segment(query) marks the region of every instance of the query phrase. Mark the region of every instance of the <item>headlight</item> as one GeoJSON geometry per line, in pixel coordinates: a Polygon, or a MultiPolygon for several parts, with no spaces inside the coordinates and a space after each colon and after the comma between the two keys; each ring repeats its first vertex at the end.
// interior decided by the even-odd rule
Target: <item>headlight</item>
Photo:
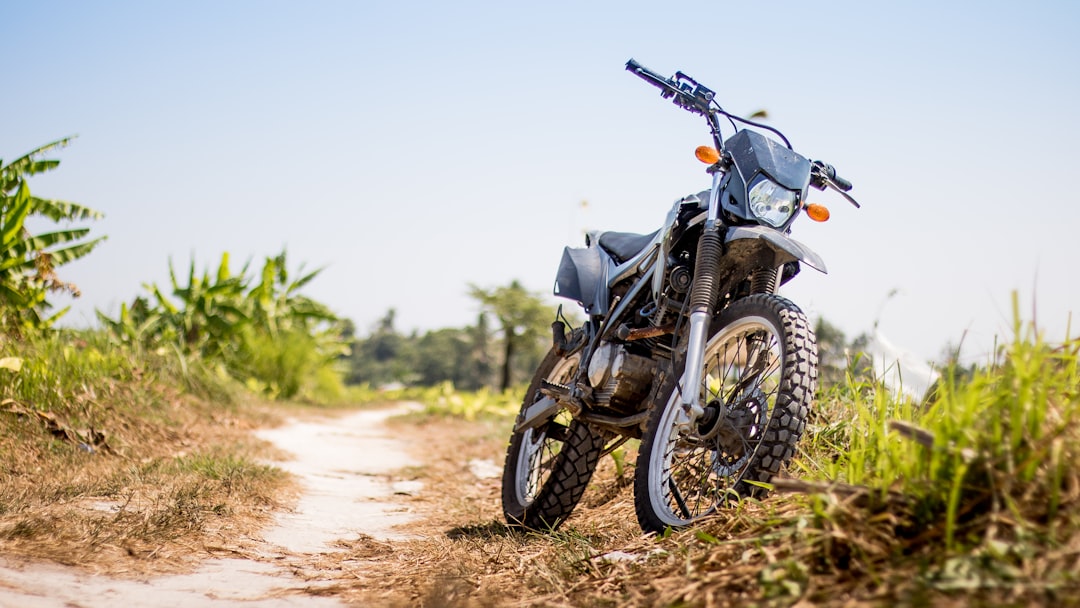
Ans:
{"type": "Polygon", "coordinates": [[[784,224],[793,214],[796,208],[797,194],[785,188],[766,178],[761,178],[749,189],[749,207],[756,217],[772,226],[778,228],[784,224]]]}

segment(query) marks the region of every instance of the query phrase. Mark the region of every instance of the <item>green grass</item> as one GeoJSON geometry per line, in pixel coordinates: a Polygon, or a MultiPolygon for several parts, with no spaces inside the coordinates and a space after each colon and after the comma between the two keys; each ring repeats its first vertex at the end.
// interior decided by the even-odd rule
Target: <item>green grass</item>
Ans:
{"type": "Polygon", "coordinates": [[[4,400],[10,421],[12,415],[25,416],[39,412],[55,418],[57,424],[70,429],[99,428],[119,401],[125,411],[137,410],[142,415],[153,417],[166,405],[164,395],[148,389],[156,380],[166,385],[184,385],[181,370],[149,354],[137,356],[111,346],[97,332],[51,332],[37,336],[25,336],[18,341],[8,339],[0,343],[0,357],[20,360],[19,370],[0,369],[0,399],[4,400]]]}
{"type": "Polygon", "coordinates": [[[1022,323],[1016,311],[1012,337],[999,347],[992,360],[969,377],[948,370],[925,401],[899,396],[872,382],[849,380],[820,396],[818,409],[792,468],[793,477],[824,484],[807,484],[807,491],[818,493],[809,503],[814,516],[802,534],[818,564],[861,562],[859,570],[910,574],[911,581],[893,581],[896,585],[950,591],[1007,588],[1042,599],[1079,583],[1072,561],[1064,556],[1080,537],[1080,474],[1080,341],[1049,342],[1032,325],[1022,323]]]}

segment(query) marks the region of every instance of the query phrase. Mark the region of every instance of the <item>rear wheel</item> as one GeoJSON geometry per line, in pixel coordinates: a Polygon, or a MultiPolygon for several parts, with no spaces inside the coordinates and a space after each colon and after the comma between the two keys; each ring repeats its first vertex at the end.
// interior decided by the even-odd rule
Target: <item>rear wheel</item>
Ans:
{"type": "Polygon", "coordinates": [[[715,321],[706,347],[700,386],[689,389],[697,391],[706,412],[692,425],[682,405],[681,368],[678,364],[654,395],[654,407],[641,442],[635,477],[635,507],[641,528],[658,533],[669,527],[682,527],[711,514],[737,496],[761,495],[765,490],[753,482],[768,482],[792,458],[816,389],[817,355],[815,339],[804,314],[793,303],[777,295],[753,295],[730,305],[715,321]]]}
{"type": "MultiPolygon", "coordinates": [[[[543,530],[554,530],[568,517],[578,503],[594,472],[604,444],[604,438],[596,429],[572,418],[566,409],[558,409],[536,427],[512,433],[507,451],[502,482],[502,501],[505,518],[510,525],[543,530]]],[[[522,416],[527,407],[543,397],[540,388],[544,380],[556,384],[569,383],[576,371],[581,357],[576,354],[566,357],[550,352],[540,365],[528,390],[522,406],[522,416]]]]}

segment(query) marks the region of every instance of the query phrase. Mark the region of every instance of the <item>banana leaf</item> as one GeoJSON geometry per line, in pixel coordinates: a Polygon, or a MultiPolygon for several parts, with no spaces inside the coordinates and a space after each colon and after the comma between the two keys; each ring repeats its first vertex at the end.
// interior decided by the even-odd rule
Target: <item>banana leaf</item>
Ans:
{"type": "Polygon", "coordinates": [[[41,146],[5,165],[0,162],[0,192],[8,192],[22,182],[22,178],[53,169],[59,164],[59,160],[42,160],[38,158],[45,153],[65,147],[73,141],[74,135],[41,146]]]}
{"type": "Polygon", "coordinates": [[[20,242],[9,248],[17,255],[25,255],[35,252],[41,252],[54,245],[61,243],[66,243],[75,241],[85,236],[89,233],[89,228],[74,229],[41,234],[25,238],[20,242]]]}
{"type": "Polygon", "coordinates": [[[58,266],[83,257],[88,254],[101,243],[107,240],[107,236],[101,236],[94,240],[69,247],[53,251],[47,253],[51,256],[53,265],[58,266]]]}
{"type": "Polygon", "coordinates": [[[80,220],[99,220],[104,218],[104,214],[93,209],[72,202],[32,197],[32,213],[42,215],[56,222],[67,220],[75,221],[80,220]]]}
{"type": "Polygon", "coordinates": [[[22,182],[14,198],[12,205],[0,219],[3,223],[0,227],[0,254],[4,255],[23,235],[25,218],[29,215],[31,208],[31,202],[28,188],[25,182],[22,182]]]}

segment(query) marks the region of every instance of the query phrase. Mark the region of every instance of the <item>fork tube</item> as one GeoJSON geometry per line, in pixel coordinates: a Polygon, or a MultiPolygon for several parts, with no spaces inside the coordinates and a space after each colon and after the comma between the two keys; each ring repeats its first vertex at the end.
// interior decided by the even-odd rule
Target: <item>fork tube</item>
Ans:
{"type": "Polygon", "coordinates": [[[690,324],[684,371],[681,381],[681,393],[684,410],[694,423],[704,412],[699,391],[709,326],[718,294],[718,278],[716,274],[722,251],[719,217],[721,173],[715,172],[713,176],[707,219],[699,240],[690,305],[690,324]]]}
{"type": "Polygon", "coordinates": [[[690,330],[687,349],[686,364],[681,382],[682,389],[681,393],[684,410],[690,417],[691,421],[696,421],[702,414],[704,410],[700,402],[699,389],[700,385],[709,313],[704,311],[693,311],[690,317],[690,330]]]}

